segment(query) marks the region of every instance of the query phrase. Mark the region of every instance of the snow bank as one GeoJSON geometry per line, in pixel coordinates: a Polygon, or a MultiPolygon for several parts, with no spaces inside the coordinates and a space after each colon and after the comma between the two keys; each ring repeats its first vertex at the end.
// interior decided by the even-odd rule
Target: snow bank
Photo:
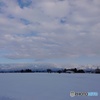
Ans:
{"type": "Polygon", "coordinates": [[[70,91],[83,92],[96,92],[100,93],[100,87],[99,89],[100,81],[100,75],[98,74],[57,74],[51,73],[53,74],[39,73],[31,73],[27,74],[15,73],[6,73],[4,74],[0,74],[0,100],[100,100],[100,95],[96,97],[89,97],[85,96],[80,97],[76,96],[72,98],[71,96],[70,98],[70,91]]]}

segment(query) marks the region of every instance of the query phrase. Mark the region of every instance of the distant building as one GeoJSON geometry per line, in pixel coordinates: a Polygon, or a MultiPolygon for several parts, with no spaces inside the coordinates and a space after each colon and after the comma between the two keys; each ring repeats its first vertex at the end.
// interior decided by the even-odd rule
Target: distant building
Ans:
{"type": "Polygon", "coordinates": [[[74,73],[74,71],[66,71],[66,73],[74,73]]]}

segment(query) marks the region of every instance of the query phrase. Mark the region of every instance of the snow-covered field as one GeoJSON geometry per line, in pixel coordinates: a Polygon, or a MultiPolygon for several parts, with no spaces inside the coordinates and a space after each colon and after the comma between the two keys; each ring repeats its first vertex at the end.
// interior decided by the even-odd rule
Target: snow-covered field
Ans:
{"type": "Polygon", "coordinates": [[[1,73],[0,76],[0,100],[100,100],[100,75],[98,74],[57,74],[51,73],[53,74],[43,73],[1,73]],[[98,92],[99,95],[97,96],[92,97],[84,96],[80,96],[70,97],[70,91],[81,92],[98,92]]]}

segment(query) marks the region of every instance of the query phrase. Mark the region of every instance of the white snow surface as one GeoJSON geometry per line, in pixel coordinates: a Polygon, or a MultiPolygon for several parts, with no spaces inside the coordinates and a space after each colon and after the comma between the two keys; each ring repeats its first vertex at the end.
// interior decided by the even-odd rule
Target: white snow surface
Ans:
{"type": "Polygon", "coordinates": [[[0,73],[0,100],[100,100],[100,75],[98,74],[60,74],[50,73],[52,74],[46,73],[0,73]],[[98,92],[99,95],[96,97],[80,96],[70,97],[70,91],[81,92],[98,92]]]}

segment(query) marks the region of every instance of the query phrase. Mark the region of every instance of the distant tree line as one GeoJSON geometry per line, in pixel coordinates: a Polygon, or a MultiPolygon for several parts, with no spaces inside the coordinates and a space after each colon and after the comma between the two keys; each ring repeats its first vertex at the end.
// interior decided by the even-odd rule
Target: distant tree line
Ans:
{"type": "Polygon", "coordinates": [[[0,73],[60,73],[58,74],[63,73],[95,73],[100,74],[100,69],[98,68],[94,69],[94,71],[90,70],[91,71],[85,71],[84,69],[80,69],[74,68],[69,69],[63,68],[65,69],[60,68],[62,69],[55,70],[51,69],[43,70],[39,70],[25,69],[12,71],[0,71],[0,73]]]}

